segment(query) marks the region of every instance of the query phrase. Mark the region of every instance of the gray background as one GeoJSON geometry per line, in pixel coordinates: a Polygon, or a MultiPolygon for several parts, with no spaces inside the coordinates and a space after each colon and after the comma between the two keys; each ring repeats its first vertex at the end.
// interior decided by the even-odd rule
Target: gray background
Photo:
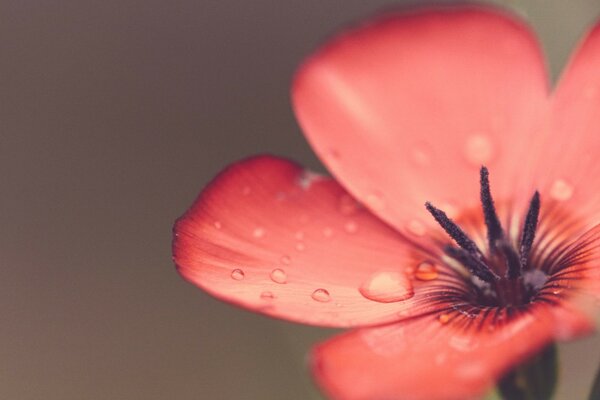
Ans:
{"type": "MultiPolygon", "coordinates": [[[[304,354],[312,341],[331,335],[334,331],[298,326],[253,315],[218,302],[181,280],[171,264],[170,245],[172,223],[190,204],[205,183],[229,162],[255,153],[268,152],[291,157],[317,169],[319,164],[300,133],[290,110],[288,92],[291,75],[302,58],[336,28],[394,3],[383,1],[319,0],[285,1],[132,0],[72,1],[0,1],[0,399],[318,399],[304,368],[304,354]]],[[[531,0],[503,2],[527,16],[540,34],[556,77],[581,32],[600,14],[600,1],[531,0]]],[[[600,358],[598,341],[569,344],[564,360],[565,383],[561,398],[582,399],[600,358]]]]}

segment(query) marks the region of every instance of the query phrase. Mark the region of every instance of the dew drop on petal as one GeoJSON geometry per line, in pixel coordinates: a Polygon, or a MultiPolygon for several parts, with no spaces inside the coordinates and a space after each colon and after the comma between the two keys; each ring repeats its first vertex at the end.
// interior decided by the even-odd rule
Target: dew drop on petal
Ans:
{"type": "Polygon", "coordinates": [[[440,209],[444,211],[448,217],[453,219],[457,217],[458,215],[458,211],[456,207],[451,203],[450,202],[440,203],[440,209]]]}
{"type": "Polygon", "coordinates": [[[550,192],[550,196],[555,200],[560,201],[565,201],[571,198],[573,194],[573,187],[565,181],[561,179],[559,179],[553,182],[550,192]]]}
{"type": "Polygon", "coordinates": [[[329,227],[327,227],[322,230],[323,236],[324,236],[328,238],[332,236],[333,234],[333,229],[329,227]]]}
{"type": "Polygon", "coordinates": [[[493,146],[491,140],[488,136],[481,134],[475,134],[467,138],[465,145],[465,155],[468,162],[473,165],[479,167],[484,164],[489,163],[493,156],[493,146]]]}
{"type": "Polygon", "coordinates": [[[424,224],[421,221],[414,219],[408,222],[407,228],[409,232],[416,236],[422,236],[426,233],[426,229],[424,224]]]}
{"type": "Polygon", "coordinates": [[[243,280],[245,277],[245,273],[240,269],[234,269],[231,273],[231,278],[238,281],[243,280]]]}
{"type": "Polygon", "coordinates": [[[448,356],[444,353],[438,353],[435,358],[435,362],[437,365],[441,365],[442,364],[446,361],[447,357],[448,356]]]}
{"type": "Polygon", "coordinates": [[[406,300],[414,296],[412,284],[405,274],[400,272],[378,272],[369,277],[359,288],[359,292],[366,298],[373,301],[384,303],[396,302],[406,300]]]}
{"type": "Polygon", "coordinates": [[[419,280],[426,281],[433,280],[437,278],[439,274],[435,265],[436,264],[426,261],[420,263],[414,273],[415,278],[419,280]]]}
{"type": "Polygon", "coordinates": [[[358,202],[348,194],[344,194],[339,197],[338,203],[338,209],[342,215],[351,215],[355,213],[359,210],[360,206],[358,202]]]}
{"type": "Polygon", "coordinates": [[[304,232],[303,231],[299,231],[294,234],[296,235],[294,235],[297,240],[303,240],[305,236],[304,232]]]}
{"type": "Polygon", "coordinates": [[[450,316],[447,314],[440,314],[438,317],[438,321],[442,324],[444,325],[448,323],[450,319],[450,316]]]}
{"type": "Polygon", "coordinates": [[[429,154],[425,150],[420,148],[415,148],[411,153],[411,160],[418,166],[425,167],[423,166],[428,166],[431,162],[431,158],[429,154]]]}
{"type": "Polygon", "coordinates": [[[213,224],[213,226],[217,229],[221,229],[222,227],[222,223],[219,221],[215,221],[213,224]]]}
{"type": "Polygon", "coordinates": [[[356,222],[354,221],[347,221],[344,226],[344,230],[348,233],[352,234],[357,232],[358,228],[358,226],[356,222]]]}
{"type": "Polygon", "coordinates": [[[286,255],[284,255],[280,258],[280,262],[285,265],[289,265],[291,264],[291,260],[290,256],[286,255]]]}
{"type": "Polygon", "coordinates": [[[260,294],[260,298],[264,300],[272,300],[276,297],[275,296],[272,292],[268,291],[264,291],[260,294]]]}
{"type": "Polygon", "coordinates": [[[244,186],[242,190],[242,194],[245,196],[248,196],[251,192],[251,188],[248,186],[244,186]]]}
{"type": "Polygon", "coordinates": [[[590,86],[585,89],[584,88],[583,94],[586,99],[590,100],[594,99],[597,95],[598,93],[598,89],[594,86],[590,86]]]}
{"type": "Polygon", "coordinates": [[[297,242],[299,243],[296,243],[295,247],[297,251],[304,251],[306,249],[306,245],[302,242],[297,242]]]}
{"type": "Polygon", "coordinates": [[[279,268],[273,270],[270,274],[270,278],[271,278],[273,282],[280,284],[285,284],[287,281],[287,275],[284,270],[283,270],[279,268]]]}
{"type": "Polygon", "coordinates": [[[325,154],[325,157],[333,160],[336,161],[340,159],[340,154],[338,150],[336,149],[331,148],[327,150],[325,154]]]}
{"type": "Polygon", "coordinates": [[[366,198],[366,202],[372,210],[380,210],[384,208],[385,204],[382,194],[378,192],[375,192],[368,194],[366,198]]]}
{"type": "Polygon", "coordinates": [[[258,227],[254,229],[252,235],[256,238],[260,238],[264,237],[265,233],[265,229],[261,227],[258,227]]]}
{"type": "Polygon", "coordinates": [[[331,299],[329,292],[325,289],[319,288],[314,291],[311,296],[313,300],[320,302],[329,302],[331,299]]]}

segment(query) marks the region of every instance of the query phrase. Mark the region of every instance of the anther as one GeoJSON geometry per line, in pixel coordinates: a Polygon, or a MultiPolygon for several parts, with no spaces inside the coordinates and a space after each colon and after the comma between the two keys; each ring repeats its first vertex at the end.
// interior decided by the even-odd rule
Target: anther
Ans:
{"type": "Polygon", "coordinates": [[[457,224],[453,221],[441,210],[437,208],[427,201],[425,205],[427,209],[438,223],[455,242],[463,249],[470,254],[480,259],[483,258],[483,255],[477,246],[457,224]]]}
{"type": "Polygon", "coordinates": [[[520,261],[523,268],[527,265],[528,258],[535,237],[540,209],[540,197],[539,192],[536,191],[531,200],[524,224],[520,247],[520,261]]]}
{"type": "Polygon", "coordinates": [[[488,268],[488,266],[479,259],[463,249],[451,246],[447,246],[444,250],[445,253],[459,262],[469,270],[474,275],[484,281],[491,283],[500,278],[493,271],[488,268]]]}
{"type": "Polygon", "coordinates": [[[482,205],[487,232],[489,247],[491,251],[496,251],[496,243],[502,239],[504,235],[498,216],[496,212],[491,192],[489,181],[489,174],[488,169],[483,165],[480,170],[480,197],[482,205]]]}

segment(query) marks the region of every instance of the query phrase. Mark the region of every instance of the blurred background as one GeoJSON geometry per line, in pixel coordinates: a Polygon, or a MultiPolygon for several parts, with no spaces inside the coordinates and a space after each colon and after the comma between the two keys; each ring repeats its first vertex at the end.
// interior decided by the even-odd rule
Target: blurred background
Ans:
{"type": "MultiPolygon", "coordinates": [[[[341,0],[167,1],[143,0],[1,1],[0,6],[0,355],[0,399],[44,399],[320,399],[305,370],[305,354],[311,343],[336,333],[330,330],[299,326],[250,314],[219,302],[182,280],[173,269],[170,251],[172,222],[189,206],[202,187],[228,163],[252,154],[268,152],[291,157],[317,170],[322,168],[303,138],[290,109],[288,91],[293,70],[311,50],[341,26],[402,2],[341,0]]],[[[600,13],[599,0],[517,0],[497,2],[520,13],[533,24],[545,47],[555,79],[579,37],[600,13]]],[[[600,340],[594,338],[564,346],[562,399],[583,399],[600,359],[600,340]]]]}

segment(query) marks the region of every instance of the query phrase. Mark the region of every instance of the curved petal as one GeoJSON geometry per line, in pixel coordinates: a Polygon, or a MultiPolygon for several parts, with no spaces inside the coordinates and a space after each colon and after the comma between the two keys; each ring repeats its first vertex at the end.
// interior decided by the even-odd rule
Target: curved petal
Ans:
{"type": "Polygon", "coordinates": [[[556,199],[588,219],[590,224],[600,223],[600,202],[598,202],[598,189],[600,185],[600,164],[597,159],[600,152],[600,92],[600,24],[591,30],[572,58],[561,79],[553,96],[552,105],[551,125],[546,135],[542,135],[543,141],[536,146],[538,161],[537,170],[535,176],[540,183],[540,187],[556,199]]]}
{"type": "MultiPolygon", "coordinates": [[[[250,158],[230,166],[205,188],[189,211],[176,223],[173,251],[178,270],[185,278],[218,298],[267,315],[309,324],[328,326],[353,326],[394,321],[417,312],[424,313],[436,305],[427,300],[432,291],[444,287],[441,279],[431,283],[431,277],[415,282],[406,274],[416,265],[415,250],[397,233],[355,202],[333,179],[309,173],[294,163],[270,156],[250,158]]],[[[445,271],[439,270],[434,275],[443,275],[445,271]]]]}
{"type": "MultiPolygon", "coordinates": [[[[431,223],[422,204],[427,200],[439,205],[472,206],[478,202],[478,169],[483,163],[490,168],[496,198],[501,200],[514,194],[515,180],[519,175],[529,150],[522,144],[528,141],[547,106],[547,79],[543,58],[534,35],[521,21],[498,10],[473,6],[449,6],[425,9],[401,14],[388,14],[339,35],[309,58],[298,71],[292,91],[295,113],[306,135],[320,157],[341,183],[375,213],[400,230],[409,233],[413,218],[431,223]]],[[[531,196],[531,190],[525,190],[525,196],[531,196]]]]}
{"type": "Polygon", "coordinates": [[[339,336],[316,347],[312,355],[313,373],[318,383],[331,398],[338,400],[460,400],[480,398],[508,369],[531,356],[557,337],[556,329],[566,329],[565,325],[577,324],[579,320],[570,321],[565,319],[573,314],[561,308],[540,304],[521,314],[498,314],[492,313],[470,317],[465,315],[454,316],[449,321],[433,316],[382,327],[360,329],[339,336]]]}

